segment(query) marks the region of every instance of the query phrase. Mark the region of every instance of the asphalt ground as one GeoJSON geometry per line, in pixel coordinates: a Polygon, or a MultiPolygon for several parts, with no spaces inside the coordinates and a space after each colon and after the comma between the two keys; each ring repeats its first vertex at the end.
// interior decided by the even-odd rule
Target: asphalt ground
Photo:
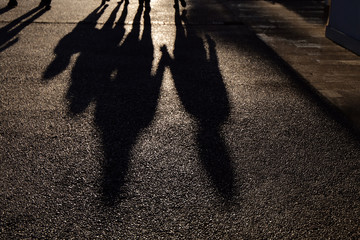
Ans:
{"type": "MultiPolygon", "coordinates": [[[[360,127],[360,114],[358,106],[360,97],[359,93],[360,69],[360,56],[337,44],[328,39],[325,34],[328,21],[327,13],[324,0],[306,0],[302,1],[294,0],[277,0],[273,1],[253,0],[247,0],[237,1],[227,0],[225,2],[229,9],[239,21],[246,23],[257,35],[266,44],[303,78],[316,94],[322,97],[333,109],[337,111],[352,128],[359,133],[360,127]]],[[[330,19],[334,18],[330,15],[330,19]]]]}
{"type": "Polygon", "coordinates": [[[153,1],[151,12],[138,8],[137,2],[126,5],[111,1],[106,8],[96,1],[71,1],[53,2],[51,11],[34,10],[19,21],[15,21],[38,4],[34,1],[25,1],[16,8],[1,14],[0,109],[0,191],[0,239],[310,239],[355,239],[359,237],[360,201],[359,197],[360,149],[359,139],[303,81],[299,76],[246,26],[235,20],[219,2],[188,2],[187,12],[175,11],[170,1],[153,1]]]}

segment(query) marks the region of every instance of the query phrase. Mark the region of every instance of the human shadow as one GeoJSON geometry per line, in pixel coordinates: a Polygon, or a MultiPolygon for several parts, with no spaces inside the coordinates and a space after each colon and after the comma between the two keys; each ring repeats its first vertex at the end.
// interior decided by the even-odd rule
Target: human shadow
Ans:
{"type": "Polygon", "coordinates": [[[197,121],[199,127],[197,135],[197,142],[199,149],[199,155],[202,163],[215,187],[223,198],[230,199],[233,194],[234,171],[231,162],[224,140],[220,135],[221,126],[229,116],[230,108],[226,90],[219,68],[218,60],[214,41],[207,35],[207,46],[204,41],[190,25],[189,27],[186,17],[186,10],[181,16],[178,8],[175,8],[176,37],[174,45],[173,60],[170,56],[167,51],[163,51],[163,56],[167,61],[174,79],[174,83],[181,101],[187,112],[191,114],[197,121]],[[208,47],[208,54],[205,48],[208,47]]]}
{"type": "Polygon", "coordinates": [[[66,96],[69,101],[69,114],[75,116],[85,111],[91,102],[95,104],[94,122],[101,135],[104,158],[102,164],[101,192],[103,201],[107,204],[112,205],[122,198],[124,192],[123,187],[125,183],[132,149],[141,130],[147,127],[151,122],[155,113],[160,90],[161,81],[165,66],[163,63],[154,76],[151,72],[154,49],[151,34],[151,29],[149,9],[144,11],[144,7],[139,4],[131,29],[124,40],[125,29],[124,24],[127,14],[127,2],[125,2],[119,21],[115,23],[116,15],[120,8],[120,3],[112,12],[109,18],[102,28],[98,30],[95,28],[96,22],[103,12],[106,6],[102,5],[91,13],[85,21],[92,19],[90,24],[79,24],[73,32],[63,38],[55,49],[57,56],[44,73],[44,78],[49,79],[63,71],[69,64],[71,55],[80,52],[71,74],[71,82],[66,96]],[[142,14],[144,19],[144,27],[141,35],[140,28],[142,14]]]}
{"type": "Polygon", "coordinates": [[[144,11],[144,29],[140,37],[140,22],[143,11],[143,7],[140,5],[134,18],[131,30],[121,46],[115,49],[118,58],[112,71],[117,73],[115,77],[104,86],[102,93],[98,95],[95,114],[95,121],[101,132],[102,136],[105,158],[103,169],[103,195],[108,204],[112,204],[122,193],[121,188],[124,184],[132,149],[141,130],[147,127],[151,122],[154,117],[158,100],[163,70],[159,69],[153,77],[151,73],[154,48],[151,36],[151,28],[149,11],[144,11]]]}
{"type": "Polygon", "coordinates": [[[7,6],[0,9],[0,15],[7,12],[13,8],[7,6]]]}
{"type": "MultiPolygon", "coordinates": [[[[113,10],[108,19],[100,30],[96,29],[96,23],[91,23],[86,35],[83,35],[80,30],[77,37],[81,37],[78,47],[80,47],[80,53],[72,71],[72,80],[66,96],[69,101],[69,113],[72,115],[76,115],[84,111],[93,100],[97,101],[99,96],[104,93],[105,87],[110,80],[111,73],[115,68],[114,64],[118,61],[117,55],[110,54],[116,50],[116,49],[123,37],[125,32],[124,24],[127,14],[127,8],[128,4],[125,4],[120,18],[114,28],[113,25],[116,19],[116,15],[120,8],[122,2],[120,2],[113,10]],[[83,36],[87,39],[82,39],[83,36]]],[[[107,7],[106,4],[104,7],[100,6],[100,11],[96,13],[97,14],[92,17],[99,18],[107,7]]]]}
{"type": "Polygon", "coordinates": [[[18,41],[18,37],[16,37],[22,30],[33,22],[47,11],[46,9],[39,7],[35,7],[28,12],[14,20],[5,26],[0,29],[0,52],[4,51],[5,50],[13,45],[18,41]]]}

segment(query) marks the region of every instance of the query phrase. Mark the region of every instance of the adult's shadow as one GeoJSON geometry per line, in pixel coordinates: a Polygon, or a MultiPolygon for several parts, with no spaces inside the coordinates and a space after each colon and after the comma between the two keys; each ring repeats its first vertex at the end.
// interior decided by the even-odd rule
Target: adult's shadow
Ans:
{"type": "Polygon", "coordinates": [[[0,9],[0,15],[9,11],[14,8],[10,7],[7,6],[0,9]]]}
{"type": "Polygon", "coordinates": [[[140,22],[143,11],[143,7],[140,5],[134,18],[131,31],[127,36],[122,45],[114,50],[118,58],[112,71],[117,73],[115,77],[105,85],[102,94],[98,95],[95,114],[95,122],[101,131],[105,156],[103,179],[103,195],[107,203],[111,204],[119,198],[121,198],[123,192],[121,188],[124,184],[131,156],[131,151],[141,130],[147,127],[151,122],[154,117],[158,100],[164,66],[158,68],[157,73],[153,77],[151,73],[154,48],[151,35],[151,28],[149,12],[147,9],[144,13],[144,29],[140,37],[140,22]]]}
{"type": "Polygon", "coordinates": [[[102,169],[101,191],[105,204],[112,205],[123,197],[123,187],[125,183],[132,149],[135,144],[139,132],[150,124],[155,114],[160,88],[164,64],[153,77],[151,73],[154,49],[151,34],[151,28],[149,10],[144,11],[140,4],[134,17],[131,30],[124,39],[125,28],[124,24],[127,14],[127,5],[126,1],[119,21],[114,25],[116,14],[119,10],[120,4],[113,10],[108,20],[100,30],[95,29],[96,23],[91,23],[100,17],[106,5],[96,9],[88,16],[88,20],[92,19],[90,24],[83,24],[75,28],[73,32],[61,40],[55,50],[57,56],[44,74],[44,78],[48,79],[62,72],[69,64],[71,55],[80,52],[71,74],[71,83],[67,93],[67,98],[69,102],[69,113],[74,116],[84,112],[91,102],[95,104],[94,122],[101,135],[104,158],[102,169]],[[144,18],[144,27],[140,37],[140,24],[142,14],[144,18]]]}
{"type": "Polygon", "coordinates": [[[33,22],[47,11],[46,9],[39,7],[35,7],[28,12],[12,21],[8,24],[0,29],[0,52],[4,51],[5,50],[13,45],[17,42],[18,42],[18,37],[16,37],[22,30],[33,22]]]}
{"type": "Polygon", "coordinates": [[[215,43],[209,36],[206,35],[209,52],[208,58],[205,43],[197,33],[188,23],[186,17],[186,10],[181,16],[178,8],[175,8],[176,37],[174,45],[173,60],[167,52],[163,50],[163,57],[165,56],[169,65],[179,97],[187,112],[191,114],[197,121],[199,127],[197,135],[197,142],[199,149],[199,155],[202,163],[214,185],[222,197],[228,200],[233,196],[233,189],[234,175],[229,154],[224,141],[220,134],[221,126],[227,119],[230,111],[229,102],[222,76],[219,69],[215,43]]]}
{"type": "MultiPolygon", "coordinates": [[[[43,80],[47,81],[64,71],[68,67],[70,60],[72,56],[78,53],[82,56],[93,52],[93,49],[102,43],[100,34],[98,29],[96,29],[97,20],[101,17],[108,5],[104,5],[98,7],[91,12],[85,19],[78,23],[74,29],[68,34],[61,39],[57,45],[54,50],[56,57],[49,65],[43,74],[43,80]]],[[[78,61],[82,64],[82,60],[78,61]]],[[[72,75],[72,83],[74,79],[72,75]]],[[[74,74],[74,71],[71,72],[74,74]]]]}

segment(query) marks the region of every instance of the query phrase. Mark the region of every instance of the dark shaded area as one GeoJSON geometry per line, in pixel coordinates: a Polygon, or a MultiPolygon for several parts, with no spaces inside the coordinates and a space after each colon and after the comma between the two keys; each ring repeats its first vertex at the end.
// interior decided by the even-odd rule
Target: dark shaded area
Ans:
{"type": "Polygon", "coordinates": [[[18,4],[17,0],[9,0],[7,7],[12,8],[16,7],[18,4]]]}
{"type": "Polygon", "coordinates": [[[66,69],[67,66],[69,65],[71,56],[79,52],[86,52],[95,50],[100,43],[97,42],[98,34],[99,30],[95,28],[97,21],[101,16],[107,7],[107,5],[104,5],[97,8],[86,17],[83,21],[79,22],[72,32],[67,35],[61,39],[54,50],[56,57],[50,64],[47,68],[43,75],[45,80],[49,79],[59,74],[66,69]]]}
{"type": "Polygon", "coordinates": [[[121,45],[119,45],[125,34],[124,24],[127,14],[127,5],[126,1],[119,20],[114,26],[116,15],[120,8],[121,3],[114,9],[102,29],[98,30],[95,27],[97,19],[101,16],[107,6],[103,5],[94,10],[83,22],[90,22],[90,24],[79,23],[72,32],[63,38],[55,49],[57,57],[49,66],[44,74],[44,78],[48,79],[60,73],[68,66],[71,56],[76,53],[80,53],[71,74],[71,83],[67,95],[69,102],[69,114],[76,115],[83,112],[91,102],[95,102],[95,122],[102,135],[102,141],[105,158],[103,162],[102,194],[107,204],[114,204],[120,198],[128,169],[129,161],[132,148],[140,131],[149,125],[153,118],[156,109],[164,66],[160,67],[155,76],[151,75],[154,48],[152,43],[149,10],[144,10],[143,6],[139,4],[133,23],[131,31],[121,45]],[[140,23],[142,14],[144,18],[144,29],[140,37],[140,23]]]}
{"type": "Polygon", "coordinates": [[[200,158],[203,165],[216,188],[222,197],[229,199],[232,197],[233,191],[234,174],[229,155],[223,139],[220,134],[220,128],[229,115],[229,103],[223,79],[219,69],[217,56],[215,48],[215,42],[207,35],[207,43],[209,51],[209,58],[207,55],[206,46],[203,40],[188,24],[186,17],[186,10],[181,16],[178,8],[175,8],[176,37],[174,48],[174,59],[171,59],[167,51],[162,50],[170,68],[179,97],[186,110],[198,121],[199,128],[197,138],[200,158]]]}
{"type": "Polygon", "coordinates": [[[0,11],[0,15],[7,12],[13,8],[11,7],[6,6],[6,7],[1,8],[0,11]]]}
{"type": "Polygon", "coordinates": [[[13,45],[18,41],[18,37],[16,37],[19,33],[21,31],[26,27],[32,23],[38,18],[46,12],[47,10],[40,7],[36,7],[31,10],[23,15],[14,20],[2,28],[0,30],[0,52],[5,50],[13,45]]]}
{"type": "Polygon", "coordinates": [[[103,144],[105,155],[103,186],[104,194],[105,198],[111,201],[116,200],[120,192],[120,188],[124,183],[130,157],[130,153],[133,146],[140,131],[148,126],[152,120],[155,113],[160,89],[162,76],[156,75],[152,77],[151,72],[154,48],[151,37],[151,29],[149,11],[144,11],[144,27],[142,35],[140,37],[140,19],[143,12],[142,6],[139,6],[133,22],[132,30],[127,36],[123,44],[119,47],[114,49],[119,57],[111,71],[117,71],[116,77],[110,81],[104,86],[102,94],[98,94],[95,116],[95,121],[102,133],[103,144]]]}
{"type": "Polygon", "coordinates": [[[301,0],[303,1],[295,0],[265,0],[274,3],[278,3],[284,6],[288,9],[294,12],[295,12],[305,18],[319,18],[325,20],[327,19],[328,11],[326,10],[329,10],[325,7],[325,3],[324,0],[301,0]]]}
{"type": "Polygon", "coordinates": [[[121,198],[124,192],[122,188],[125,182],[132,150],[140,131],[149,125],[155,114],[161,83],[165,67],[169,65],[175,81],[175,85],[185,109],[199,121],[199,130],[197,138],[202,164],[207,171],[215,187],[224,198],[230,199],[233,191],[233,171],[225,144],[220,134],[220,126],[227,118],[229,114],[229,104],[226,91],[218,65],[218,61],[214,41],[207,35],[207,43],[210,55],[208,59],[204,40],[190,28],[182,26],[182,22],[187,23],[185,15],[180,16],[179,9],[175,11],[176,29],[176,37],[174,54],[175,58],[171,60],[164,46],[161,50],[163,54],[155,75],[151,75],[154,48],[151,36],[151,26],[149,9],[140,4],[134,17],[131,31],[123,41],[125,31],[124,24],[127,14],[127,2],[125,2],[120,18],[115,24],[116,16],[121,7],[122,1],[112,12],[108,20],[101,29],[95,29],[96,23],[106,9],[107,5],[102,5],[97,8],[75,27],[73,31],[61,39],[55,50],[56,57],[44,73],[44,80],[52,78],[66,69],[73,54],[80,53],[71,74],[71,82],[67,95],[69,102],[69,114],[75,116],[85,111],[91,102],[95,103],[95,123],[100,131],[104,153],[102,187],[102,195],[106,204],[112,205],[121,198]],[[141,37],[140,32],[141,15],[144,17],[144,27],[141,37]]]}

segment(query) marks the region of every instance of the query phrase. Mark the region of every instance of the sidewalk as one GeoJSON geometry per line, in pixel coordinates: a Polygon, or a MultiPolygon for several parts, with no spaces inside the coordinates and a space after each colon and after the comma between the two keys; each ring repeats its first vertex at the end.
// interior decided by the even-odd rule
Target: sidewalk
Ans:
{"type": "MultiPolygon", "coordinates": [[[[186,7],[175,11],[172,0],[152,0],[150,12],[139,6],[138,1],[120,2],[113,0],[100,7],[101,0],[54,0],[50,12],[37,8],[39,0],[24,0],[15,8],[0,15],[0,165],[0,239],[210,239],[359,239],[360,200],[359,196],[360,144],[358,138],[329,114],[328,110],[308,88],[298,82],[298,78],[243,22],[251,24],[254,30],[306,79],[310,76],[328,86],[329,77],[342,63],[344,79],[349,80],[350,63],[359,64],[359,58],[323,37],[324,24],[316,18],[309,23],[279,5],[264,1],[216,0],[189,0],[186,7]],[[304,32],[286,28],[286,16],[294,20],[291,26],[301,26],[304,32]],[[232,9],[240,19],[235,19],[228,9],[232,9]],[[327,76],[318,77],[322,68],[327,76]]],[[[340,72],[331,82],[342,93],[340,72]]],[[[8,0],[2,0],[0,9],[8,0]]],[[[353,71],[353,83],[357,77],[353,71]]]]}
{"type": "Polygon", "coordinates": [[[238,20],[248,24],[257,35],[261,39],[281,57],[286,62],[322,97],[338,110],[343,113],[345,117],[356,130],[360,130],[360,110],[358,106],[360,103],[360,57],[335,43],[325,37],[325,29],[326,23],[323,17],[323,6],[321,1],[278,1],[252,0],[244,0],[240,1],[230,0],[226,2],[227,7],[235,14],[238,20]]]}

